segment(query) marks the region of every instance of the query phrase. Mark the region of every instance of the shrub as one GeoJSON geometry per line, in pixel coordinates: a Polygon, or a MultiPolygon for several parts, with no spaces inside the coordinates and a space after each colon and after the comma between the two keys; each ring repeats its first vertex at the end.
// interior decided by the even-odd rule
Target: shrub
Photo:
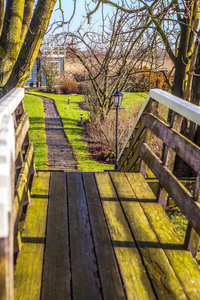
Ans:
{"type": "Polygon", "coordinates": [[[59,80],[58,85],[55,89],[55,92],[59,94],[70,94],[77,93],[78,88],[78,84],[76,80],[74,79],[73,75],[63,72],[65,73],[61,74],[59,80]]]}
{"type": "MultiPolygon", "coordinates": [[[[116,134],[116,119],[115,110],[111,110],[107,116],[105,117],[103,121],[98,118],[87,120],[84,122],[85,136],[85,140],[88,144],[91,156],[98,160],[113,163],[115,156],[116,134]]],[[[118,144],[119,154],[122,149],[130,131],[132,127],[134,120],[138,113],[139,109],[135,111],[133,115],[124,110],[119,110],[118,134],[118,140],[119,146],[118,144]]]]}
{"type": "Polygon", "coordinates": [[[86,95],[88,92],[88,88],[89,90],[88,84],[84,82],[82,82],[78,84],[77,89],[77,94],[86,95]]]}
{"type": "Polygon", "coordinates": [[[129,79],[129,84],[128,82],[127,87],[128,91],[133,92],[147,92],[151,89],[153,88],[157,88],[165,90],[169,90],[169,87],[166,81],[166,78],[170,83],[171,79],[170,77],[169,79],[169,74],[165,72],[166,77],[164,76],[163,72],[156,72],[152,71],[147,67],[145,66],[141,69],[137,69],[135,70],[135,74],[131,75],[129,79]]]}

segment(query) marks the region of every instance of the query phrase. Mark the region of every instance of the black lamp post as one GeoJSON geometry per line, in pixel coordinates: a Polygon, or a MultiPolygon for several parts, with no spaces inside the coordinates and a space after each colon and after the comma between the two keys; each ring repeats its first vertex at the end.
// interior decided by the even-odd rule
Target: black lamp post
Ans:
{"type": "Polygon", "coordinates": [[[122,100],[123,96],[123,94],[118,91],[118,88],[117,91],[114,93],[112,95],[113,102],[116,108],[116,151],[115,166],[115,170],[117,170],[118,166],[118,110],[121,105],[122,100]]]}

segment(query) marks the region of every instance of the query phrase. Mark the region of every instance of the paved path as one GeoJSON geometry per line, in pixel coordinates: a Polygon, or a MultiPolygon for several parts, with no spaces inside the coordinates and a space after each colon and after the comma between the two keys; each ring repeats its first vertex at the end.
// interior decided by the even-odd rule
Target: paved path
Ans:
{"type": "Polygon", "coordinates": [[[39,96],[42,97],[45,116],[45,122],[46,142],[48,147],[48,151],[49,169],[52,170],[57,170],[72,171],[76,171],[76,163],[73,157],[71,146],[69,144],[63,129],[63,125],[56,108],[53,99],[48,98],[39,96]]]}

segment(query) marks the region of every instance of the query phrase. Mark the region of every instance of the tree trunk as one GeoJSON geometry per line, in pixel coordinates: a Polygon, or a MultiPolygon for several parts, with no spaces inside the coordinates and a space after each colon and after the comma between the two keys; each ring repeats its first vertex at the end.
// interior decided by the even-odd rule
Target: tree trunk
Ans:
{"type": "Polygon", "coordinates": [[[0,86],[4,86],[10,75],[12,71],[14,65],[17,59],[20,49],[20,37],[21,33],[24,9],[25,0],[8,0],[7,3],[2,32],[0,40],[0,86]]]}
{"type": "Polygon", "coordinates": [[[16,86],[23,87],[28,77],[36,58],[43,40],[43,38],[47,29],[52,12],[56,3],[56,0],[39,0],[35,9],[31,23],[17,60],[15,64],[11,74],[5,86],[4,85],[3,93],[7,93],[11,89],[16,86]]]}

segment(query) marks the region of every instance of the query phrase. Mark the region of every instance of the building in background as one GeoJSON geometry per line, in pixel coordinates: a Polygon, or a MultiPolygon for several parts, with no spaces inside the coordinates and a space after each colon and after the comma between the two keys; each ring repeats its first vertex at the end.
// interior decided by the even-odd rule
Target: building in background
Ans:
{"type": "Polygon", "coordinates": [[[25,87],[35,87],[46,86],[46,82],[44,74],[42,67],[45,60],[47,60],[52,63],[51,64],[58,75],[57,76],[58,78],[63,71],[64,73],[64,62],[66,54],[66,47],[62,46],[58,46],[54,47],[43,47],[39,52],[32,69],[30,73],[29,77],[26,82],[25,87]]]}

